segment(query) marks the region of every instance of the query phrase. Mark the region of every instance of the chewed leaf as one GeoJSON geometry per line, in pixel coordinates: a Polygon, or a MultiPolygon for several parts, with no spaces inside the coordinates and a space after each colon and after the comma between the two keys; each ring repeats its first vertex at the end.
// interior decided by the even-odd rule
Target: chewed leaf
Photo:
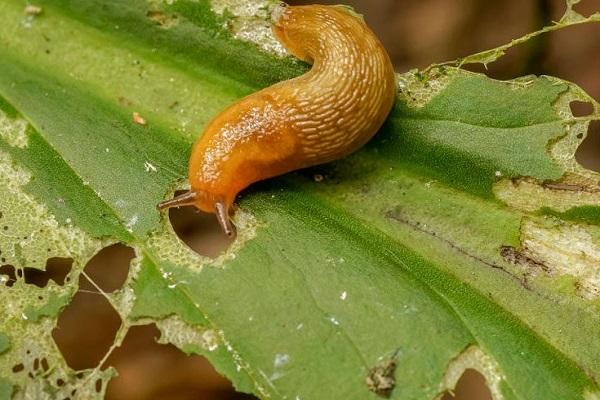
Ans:
{"type": "MultiPolygon", "coordinates": [[[[574,84],[551,77],[526,77],[499,82],[446,64],[398,75],[397,104],[382,130],[365,149],[341,161],[258,184],[243,194],[235,218],[238,234],[231,247],[214,260],[197,254],[181,240],[154,205],[184,185],[190,147],[199,132],[222,108],[253,91],[307,71],[307,66],[288,57],[271,34],[269,20],[275,1],[39,0],[37,13],[24,13],[22,0],[5,0],[0,5],[0,302],[0,398],[102,398],[115,371],[105,363],[133,325],[152,322],[161,330],[160,341],[206,357],[240,389],[266,399],[378,399],[433,399],[454,388],[464,369],[477,369],[485,378],[495,399],[593,399],[600,390],[600,342],[599,309],[600,175],[577,164],[574,155],[591,122],[600,120],[600,105],[574,84]],[[68,366],[51,334],[59,316],[79,290],[79,279],[87,279],[121,322],[112,344],[96,368],[77,372],[68,366]],[[118,241],[136,250],[124,286],[107,293],[83,269],[101,249],[118,241]],[[71,261],[64,280],[35,285],[28,278],[28,270],[43,270],[54,257],[71,261]],[[573,115],[569,105],[576,100],[591,105],[585,115],[573,115]]],[[[512,46],[545,32],[600,19],[597,13],[585,18],[574,11],[572,0],[561,22],[507,45],[463,59],[462,63],[494,61],[512,46]]]]}
{"type": "Polygon", "coordinates": [[[510,42],[492,49],[485,50],[456,60],[433,65],[429,68],[445,65],[454,65],[461,66],[469,64],[482,64],[486,66],[504,56],[509,49],[516,46],[527,42],[540,35],[570,27],[576,25],[596,22],[600,22],[600,11],[594,13],[586,17],[574,10],[574,6],[582,0],[566,0],[566,11],[559,21],[545,27],[535,32],[529,33],[510,42]]]}

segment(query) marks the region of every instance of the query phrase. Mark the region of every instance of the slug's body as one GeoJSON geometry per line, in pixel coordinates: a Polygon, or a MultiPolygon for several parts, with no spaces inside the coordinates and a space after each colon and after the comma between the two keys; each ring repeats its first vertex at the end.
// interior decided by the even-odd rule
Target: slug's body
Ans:
{"type": "Polygon", "coordinates": [[[211,122],[193,148],[189,166],[190,192],[161,204],[160,208],[192,204],[204,212],[215,212],[227,235],[232,233],[229,211],[238,193],[254,182],[292,171],[341,158],[363,146],[380,128],[392,107],[395,95],[395,74],[389,58],[379,41],[360,18],[340,6],[281,6],[273,12],[273,31],[281,42],[294,56],[314,65],[305,75],[272,86],[245,98],[228,108],[211,122]]]}

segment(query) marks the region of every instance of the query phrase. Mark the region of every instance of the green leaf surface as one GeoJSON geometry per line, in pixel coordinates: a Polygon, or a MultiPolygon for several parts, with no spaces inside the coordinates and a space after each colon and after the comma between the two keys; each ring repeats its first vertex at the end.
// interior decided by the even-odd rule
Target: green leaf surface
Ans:
{"type": "Polygon", "coordinates": [[[6,335],[2,334],[0,334],[0,354],[5,352],[6,351],[10,348],[10,343],[9,339],[6,335]]]}
{"type": "Polygon", "coordinates": [[[576,221],[577,222],[589,224],[600,225],[600,207],[596,206],[582,206],[578,207],[574,207],[565,212],[557,212],[549,208],[545,208],[541,210],[543,213],[555,216],[564,220],[576,221]]]}
{"type": "Polygon", "coordinates": [[[13,393],[13,387],[10,383],[10,382],[5,379],[1,377],[0,378],[0,399],[3,400],[9,400],[11,397],[13,393]]]}
{"type": "Polygon", "coordinates": [[[370,371],[392,356],[395,362],[393,399],[432,399],[452,387],[465,368],[475,368],[484,375],[495,399],[592,399],[599,394],[600,342],[589,339],[600,337],[598,271],[600,244],[598,174],[578,166],[573,155],[591,120],[600,119],[600,105],[573,84],[551,77],[525,77],[503,83],[449,66],[400,74],[396,106],[378,136],[361,151],[344,160],[258,184],[243,193],[236,216],[238,236],[231,248],[215,260],[199,256],[178,239],[168,221],[154,207],[185,181],[190,146],[206,124],[222,109],[240,97],[277,81],[304,73],[307,65],[266,52],[273,40],[256,34],[256,44],[240,40],[234,28],[249,25],[256,32],[268,27],[269,1],[249,1],[250,13],[236,2],[208,1],[43,0],[41,16],[25,16],[21,0],[5,0],[0,6],[0,183],[5,189],[0,201],[0,248],[3,265],[40,268],[49,256],[75,259],[68,283],[38,288],[19,278],[10,286],[1,280],[0,302],[10,305],[1,311],[0,343],[11,343],[0,356],[0,381],[0,398],[9,398],[14,383],[17,398],[63,398],[76,386],[83,398],[101,397],[113,371],[96,369],[77,374],[66,365],[50,334],[57,315],[77,290],[77,279],[87,261],[103,246],[120,241],[137,250],[124,288],[106,296],[124,321],[113,350],[131,325],[154,321],[162,332],[161,340],[206,357],[240,389],[266,399],[376,399],[365,380],[370,371]],[[568,103],[574,100],[591,102],[596,111],[587,118],[572,117],[568,103]],[[36,358],[45,357],[52,368],[42,377],[28,378],[36,358]],[[133,123],[134,110],[148,120],[146,127],[133,123]],[[104,384],[99,394],[93,385],[99,378],[104,384]],[[21,362],[25,368],[16,374],[11,368],[21,362]],[[317,172],[326,178],[320,183],[312,178],[317,172]]]}

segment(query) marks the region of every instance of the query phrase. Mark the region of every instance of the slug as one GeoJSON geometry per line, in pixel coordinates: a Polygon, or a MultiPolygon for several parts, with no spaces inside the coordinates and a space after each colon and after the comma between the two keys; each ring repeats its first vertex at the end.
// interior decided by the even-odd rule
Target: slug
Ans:
{"type": "Polygon", "coordinates": [[[396,85],[394,69],[388,55],[378,39],[361,18],[343,6],[326,6],[322,5],[292,6],[281,4],[272,12],[272,29],[279,41],[296,57],[312,65],[310,71],[299,77],[276,84],[242,99],[225,110],[210,123],[193,147],[189,163],[189,180],[191,188],[187,193],[159,204],[159,210],[191,204],[204,212],[214,213],[227,236],[234,235],[229,213],[237,194],[252,183],[300,169],[332,161],[344,157],[358,149],[371,139],[383,124],[393,105],[396,85]]]}

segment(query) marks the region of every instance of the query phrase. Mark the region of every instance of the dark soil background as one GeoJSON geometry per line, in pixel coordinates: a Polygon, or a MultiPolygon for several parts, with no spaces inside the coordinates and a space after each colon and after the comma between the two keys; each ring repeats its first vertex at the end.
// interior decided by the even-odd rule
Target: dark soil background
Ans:
{"type": "MultiPolygon", "coordinates": [[[[350,3],[365,16],[367,22],[384,42],[399,72],[453,59],[500,45],[558,19],[564,11],[564,0],[349,0],[325,1],[321,3],[350,3]]],[[[107,399],[115,400],[188,399],[218,400],[253,399],[251,395],[237,394],[227,380],[218,375],[204,357],[187,356],[173,346],[155,343],[160,332],[154,325],[130,328],[122,346],[114,351],[105,365],[114,365],[120,375],[109,384],[107,399]]],[[[561,32],[549,34],[514,50],[498,62],[489,66],[488,74],[494,78],[505,79],[528,74],[548,74],[575,82],[596,98],[600,100],[600,24],[570,28],[561,32]]],[[[53,334],[69,365],[76,369],[90,368],[98,364],[112,343],[121,320],[88,280],[82,278],[79,292],[61,315],[53,334]]],[[[215,255],[227,246],[213,218],[185,209],[171,210],[171,219],[176,229],[189,245],[205,255],[215,255]]],[[[112,291],[121,286],[127,274],[128,264],[133,256],[132,250],[117,244],[102,251],[86,268],[86,273],[106,291],[112,291]]],[[[448,394],[443,400],[484,400],[490,398],[483,377],[469,369],[460,381],[454,396],[448,394]]],[[[578,152],[578,160],[588,168],[600,170],[600,124],[596,123],[589,137],[578,152]]],[[[584,0],[577,8],[584,16],[600,9],[600,0],[584,0]]],[[[71,265],[66,261],[54,260],[49,267],[53,274],[64,275],[71,265]]],[[[308,3],[304,1],[289,1],[293,4],[308,3]]]]}

